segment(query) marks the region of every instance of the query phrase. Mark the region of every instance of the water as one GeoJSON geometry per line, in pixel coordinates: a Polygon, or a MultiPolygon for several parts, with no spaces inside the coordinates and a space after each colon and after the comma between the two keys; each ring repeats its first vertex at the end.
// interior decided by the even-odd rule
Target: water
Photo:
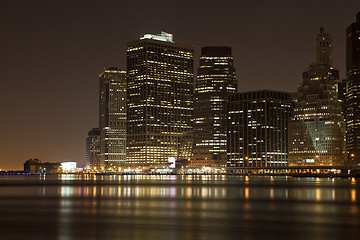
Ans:
{"type": "Polygon", "coordinates": [[[279,177],[251,177],[247,179],[237,176],[116,176],[55,175],[51,176],[0,176],[0,239],[58,239],[62,240],[87,239],[265,239],[360,239],[360,179],[295,178],[279,177]]]}

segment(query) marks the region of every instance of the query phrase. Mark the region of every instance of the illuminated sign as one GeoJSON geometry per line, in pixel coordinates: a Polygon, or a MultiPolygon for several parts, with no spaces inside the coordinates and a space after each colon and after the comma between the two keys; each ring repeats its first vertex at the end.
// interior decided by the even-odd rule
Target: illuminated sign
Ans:
{"type": "Polygon", "coordinates": [[[145,34],[141,39],[140,37],[141,41],[143,39],[153,39],[155,40],[169,42],[174,43],[173,38],[173,34],[171,34],[164,32],[160,32],[162,33],[158,35],[150,34],[145,34]]]}
{"type": "Polygon", "coordinates": [[[170,163],[169,169],[170,168],[175,168],[175,163],[176,161],[174,157],[169,157],[168,159],[168,163],[170,163]]]}

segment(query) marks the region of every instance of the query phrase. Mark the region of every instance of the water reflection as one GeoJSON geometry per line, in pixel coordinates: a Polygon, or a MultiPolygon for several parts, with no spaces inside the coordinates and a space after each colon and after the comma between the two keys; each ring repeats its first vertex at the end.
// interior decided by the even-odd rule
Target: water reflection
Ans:
{"type": "Polygon", "coordinates": [[[245,187],[244,190],[244,195],[245,199],[249,199],[249,194],[250,196],[249,191],[249,187],[245,187]]]}
{"type": "MultiPolygon", "coordinates": [[[[3,184],[0,190],[0,225],[7,226],[1,229],[5,240],[14,232],[8,229],[19,229],[19,234],[26,231],[28,239],[43,239],[42,230],[47,232],[47,239],[186,239],[234,239],[243,238],[254,239],[259,238],[266,239],[270,236],[296,236],[303,238],[323,239],[321,236],[331,236],[339,239],[344,238],[351,239],[360,234],[359,183],[358,179],[326,179],[308,178],[258,177],[204,176],[104,176],[88,175],[80,176],[67,174],[59,176],[47,176],[45,180],[35,177],[22,182],[3,184]]],[[[16,235],[17,239],[25,239],[20,235],[16,235]]]]}
{"type": "Polygon", "coordinates": [[[352,202],[356,202],[356,194],[357,196],[356,191],[357,193],[356,189],[351,189],[351,200],[352,202]]]}
{"type": "Polygon", "coordinates": [[[356,179],[355,178],[351,178],[351,183],[352,185],[356,185],[356,179]]]}
{"type": "MultiPolygon", "coordinates": [[[[354,202],[358,201],[359,190],[357,185],[354,186],[354,180],[348,181],[349,186],[336,185],[333,179],[326,180],[317,178],[297,182],[288,182],[284,187],[284,182],[273,178],[268,178],[268,183],[251,178],[236,179],[240,181],[238,185],[233,181],[224,180],[223,176],[120,176],[93,176],[87,178],[90,184],[83,184],[75,185],[69,184],[60,186],[59,195],[63,197],[98,197],[121,198],[140,198],[195,199],[225,199],[252,200],[256,199],[261,200],[285,200],[300,201],[331,202],[345,201],[354,202]]],[[[60,181],[75,181],[80,179],[75,175],[66,175],[60,177],[60,181]]],[[[42,187],[42,195],[46,196],[46,189],[42,187]]]]}

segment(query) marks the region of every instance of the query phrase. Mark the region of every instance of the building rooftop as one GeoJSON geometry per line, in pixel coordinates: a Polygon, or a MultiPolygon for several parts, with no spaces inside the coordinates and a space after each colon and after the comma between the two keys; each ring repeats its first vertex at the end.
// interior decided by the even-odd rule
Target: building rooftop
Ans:
{"type": "Polygon", "coordinates": [[[202,56],[217,57],[230,57],[232,56],[231,51],[231,47],[223,46],[211,46],[207,47],[202,47],[201,52],[202,56]]]}
{"type": "Polygon", "coordinates": [[[156,35],[154,34],[146,34],[141,38],[140,39],[140,40],[147,39],[151,39],[161,41],[169,42],[174,43],[173,38],[173,34],[168,33],[161,31],[161,33],[156,35]]]}

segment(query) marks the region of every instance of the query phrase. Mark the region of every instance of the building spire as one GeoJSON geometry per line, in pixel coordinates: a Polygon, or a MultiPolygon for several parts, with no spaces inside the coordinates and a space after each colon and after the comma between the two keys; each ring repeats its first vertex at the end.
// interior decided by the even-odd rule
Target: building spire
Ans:
{"type": "Polygon", "coordinates": [[[322,64],[330,66],[332,66],[332,43],[330,35],[327,33],[325,31],[323,27],[320,27],[320,32],[317,37],[316,48],[316,63],[318,64],[322,64]]]}

